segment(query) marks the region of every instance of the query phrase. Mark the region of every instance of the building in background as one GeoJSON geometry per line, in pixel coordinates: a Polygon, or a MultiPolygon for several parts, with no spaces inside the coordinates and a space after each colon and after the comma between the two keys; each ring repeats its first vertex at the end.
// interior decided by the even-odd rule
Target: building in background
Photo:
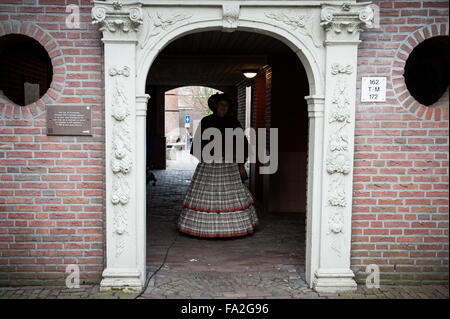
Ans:
{"type": "Polygon", "coordinates": [[[208,97],[219,91],[211,88],[195,86],[187,86],[170,90],[165,93],[166,98],[165,103],[165,116],[166,120],[165,127],[165,135],[170,139],[170,143],[179,140],[184,142],[186,135],[185,116],[190,116],[190,124],[187,130],[190,135],[193,136],[196,128],[193,123],[197,124],[204,116],[211,114],[207,104],[208,97]]]}

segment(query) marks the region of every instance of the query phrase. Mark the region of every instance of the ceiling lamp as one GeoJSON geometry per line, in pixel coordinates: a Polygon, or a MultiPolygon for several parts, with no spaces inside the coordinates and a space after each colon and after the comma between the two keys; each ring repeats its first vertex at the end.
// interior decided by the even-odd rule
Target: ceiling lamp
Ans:
{"type": "Polygon", "coordinates": [[[258,70],[243,70],[242,72],[245,77],[249,79],[254,78],[257,74],[258,70]]]}

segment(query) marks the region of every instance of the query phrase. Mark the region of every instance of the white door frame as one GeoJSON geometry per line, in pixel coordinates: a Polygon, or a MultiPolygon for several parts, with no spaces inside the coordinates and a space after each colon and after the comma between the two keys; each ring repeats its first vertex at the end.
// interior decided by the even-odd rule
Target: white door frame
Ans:
{"type": "Polygon", "coordinates": [[[140,291],[146,280],[146,182],[145,174],[147,101],[150,97],[145,91],[147,74],[158,53],[171,42],[187,34],[212,30],[231,32],[238,30],[261,33],[278,39],[287,45],[297,54],[307,73],[310,95],[306,97],[310,124],[309,139],[307,210],[306,277],[309,286],[320,292],[356,289],[354,275],[350,268],[351,222],[357,53],[360,30],[372,23],[374,13],[369,2],[342,1],[230,1],[208,0],[196,1],[150,0],[139,1],[94,1],[92,12],[93,23],[98,24],[103,33],[105,84],[106,194],[106,264],[100,289],[120,288],[126,291],[140,291]]]}

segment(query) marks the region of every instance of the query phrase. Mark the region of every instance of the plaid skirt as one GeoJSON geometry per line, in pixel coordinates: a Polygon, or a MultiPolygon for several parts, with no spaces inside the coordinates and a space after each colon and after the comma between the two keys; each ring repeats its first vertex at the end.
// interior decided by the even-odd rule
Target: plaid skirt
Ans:
{"type": "Polygon", "coordinates": [[[177,229],[181,232],[200,237],[227,237],[242,236],[253,232],[254,227],[258,226],[258,219],[252,195],[246,186],[242,182],[237,163],[208,163],[200,162],[197,166],[192,179],[182,203],[181,213],[177,222],[177,229]]]}

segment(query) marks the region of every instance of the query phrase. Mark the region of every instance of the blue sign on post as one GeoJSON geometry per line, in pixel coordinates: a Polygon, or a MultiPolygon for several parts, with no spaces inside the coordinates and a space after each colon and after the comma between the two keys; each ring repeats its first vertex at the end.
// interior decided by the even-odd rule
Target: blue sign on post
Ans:
{"type": "Polygon", "coordinates": [[[185,115],[185,127],[190,127],[190,115],[185,115]]]}

